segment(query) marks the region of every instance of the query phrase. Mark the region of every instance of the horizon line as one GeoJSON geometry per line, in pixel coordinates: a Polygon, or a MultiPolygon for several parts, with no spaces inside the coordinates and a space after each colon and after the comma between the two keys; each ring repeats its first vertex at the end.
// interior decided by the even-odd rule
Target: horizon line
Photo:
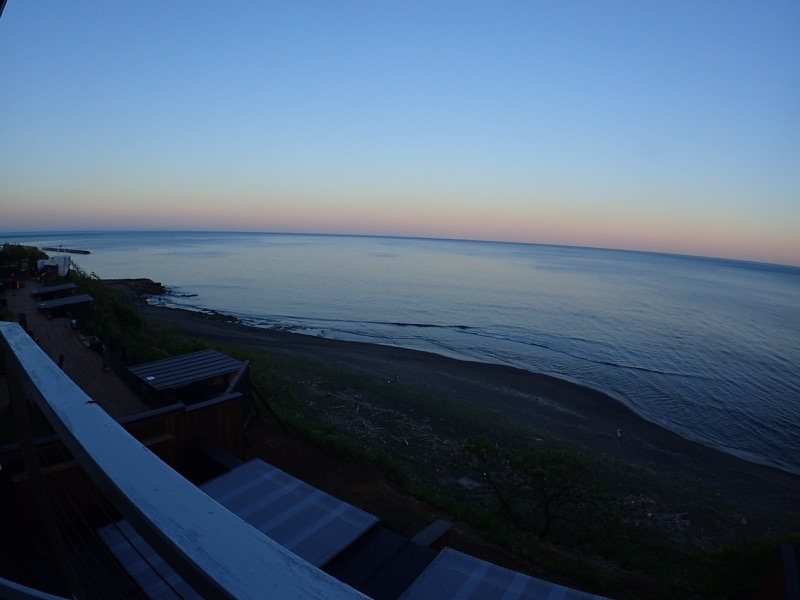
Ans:
{"type": "Polygon", "coordinates": [[[227,229],[176,229],[172,228],[162,229],[113,228],[109,229],[44,229],[20,231],[14,230],[0,230],[0,236],[12,234],[16,236],[35,234],[91,234],[114,233],[196,233],[312,236],[368,238],[398,239],[479,243],[535,246],[647,254],[661,256],[679,258],[713,260],[796,269],[800,269],[800,262],[795,264],[772,262],[743,258],[694,254],[671,251],[648,250],[644,249],[555,243],[451,237],[437,237],[413,235],[354,233],[299,231],[272,231],[227,229]]]}

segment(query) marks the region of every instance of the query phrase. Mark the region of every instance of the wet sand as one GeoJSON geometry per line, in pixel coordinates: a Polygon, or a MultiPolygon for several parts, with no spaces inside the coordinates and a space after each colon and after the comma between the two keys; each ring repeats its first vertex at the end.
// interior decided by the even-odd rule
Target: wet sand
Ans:
{"type": "MultiPolygon", "coordinates": [[[[507,366],[457,360],[433,354],[391,346],[341,341],[251,327],[233,322],[226,322],[199,313],[140,304],[139,309],[146,318],[164,323],[192,336],[274,352],[306,356],[379,378],[429,390],[459,403],[469,403],[492,410],[530,428],[532,434],[556,438],[586,451],[588,455],[608,458],[607,464],[616,465],[615,478],[625,493],[637,493],[636,487],[656,479],[701,502],[723,502],[745,536],[784,532],[788,518],[790,530],[799,531],[800,516],[800,476],[750,462],[688,440],[656,424],[649,422],[609,396],[573,383],[507,366]],[[775,531],[765,512],[782,513],[781,531],[775,531]],[[634,473],[647,473],[646,478],[637,477],[634,473]]],[[[647,489],[639,492],[654,494],[659,490],[647,489]]]]}

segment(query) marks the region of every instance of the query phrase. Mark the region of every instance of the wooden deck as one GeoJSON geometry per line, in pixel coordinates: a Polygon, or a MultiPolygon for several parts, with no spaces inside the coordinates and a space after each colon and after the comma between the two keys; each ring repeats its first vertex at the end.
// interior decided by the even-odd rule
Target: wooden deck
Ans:
{"type": "Polygon", "coordinates": [[[70,318],[58,318],[50,320],[37,307],[37,302],[31,294],[41,286],[38,282],[28,280],[24,288],[16,291],[6,290],[5,296],[8,303],[8,309],[15,314],[25,313],[27,321],[27,329],[40,346],[56,364],[61,363],[62,369],[83,391],[106,411],[115,420],[141,413],[149,410],[148,406],[133,393],[117,376],[112,370],[103,368],[103,359],[99,353],[86,347],[80,337],[80,331],[71,329],[70,318]]]}

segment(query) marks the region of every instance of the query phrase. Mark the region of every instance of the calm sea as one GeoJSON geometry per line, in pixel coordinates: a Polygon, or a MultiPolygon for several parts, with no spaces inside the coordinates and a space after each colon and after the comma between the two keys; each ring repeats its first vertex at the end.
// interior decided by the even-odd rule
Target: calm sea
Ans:
{"type": "Polygon", "coordinates": [[[174,292],[163,303],[198,310],[214,310],[234,315],[252,325],[347,340],[359,340],[425,350],[459,358],[511,365],[564,378],[607,392],[642,415],[687,437],[757,462],[800,473],[800,268],[650,253],[488,242],[281,234],[118,232],[110,233],[41,233],[0,235],[0,240],[90,250],[93,254],[72,256],[83,269],[104,278],[148,277],[170,286],[174,292]]]}

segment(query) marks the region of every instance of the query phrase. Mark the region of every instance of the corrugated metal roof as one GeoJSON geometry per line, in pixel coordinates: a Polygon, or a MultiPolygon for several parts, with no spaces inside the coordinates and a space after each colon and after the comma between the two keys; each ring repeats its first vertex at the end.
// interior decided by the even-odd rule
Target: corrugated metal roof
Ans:
{"type": "MultiPolygon", "coordinates": [[[[375,525],[378,518],[333,497],[260,460],[255,459],[201,486],[202,490],[244,520],[286,548],[318,568],[327,563],[375,525]]],[[[100,537],[129,573],[150,598],[201,598],[198,594],[171,569],[130,525],[125,521],[106,526],[98,530],[100,537]]]]}
{"type": "Polygon", "coordinates": [[[427,600],[431,599],[486,600],[541,599],[554,600],[606,600],[606,598],[545,581],[510,570],[462,553],[446,547],[414,583],[401,595],[401,600],[427,600]]]}
{"type": "Polygon", "coordinates": [[[87,294],[80,294],[82,295],[73,296],[41,302],[37,305],[40,310],[50,310],[55,308],[59,308],[67,306],[81,304],[94,301],[93,297],[87,294]]]}
{"type": "Polygon", "coordinates": [[[378,522],[378,518],[327,494],[260,460],[256,459],[202,486],[201,489],[224,506],[289,550],[316,566],[324,565],[346,548],[378,522]]]}
{"type": "Polygon", "coordinates": [[[175,357],[129,367],[129,371],[138,377],[148,385],[157,390],[178,389],[199,381],[203,381],[218,376],[237,372],[243,367],[244,363],[217,351],[209,349],[175,357]]]}
{"type": "Polygon", "coordinates": [[[77,288],[76,283],[69,283],[53,286],[41,287],[35,290],[30,294],[33,296],[45,296],[57,293],[73,290],[77,288]]]}
{"type": "Polygon", "coordinates": [[[188,585],[143,539],[127,521],[120,522],[106,526],[97,531],[103,542],[117,559],[126,569],[136,583],[149,598],[163,600],[202,599],[201,595],[188,585]]]}

